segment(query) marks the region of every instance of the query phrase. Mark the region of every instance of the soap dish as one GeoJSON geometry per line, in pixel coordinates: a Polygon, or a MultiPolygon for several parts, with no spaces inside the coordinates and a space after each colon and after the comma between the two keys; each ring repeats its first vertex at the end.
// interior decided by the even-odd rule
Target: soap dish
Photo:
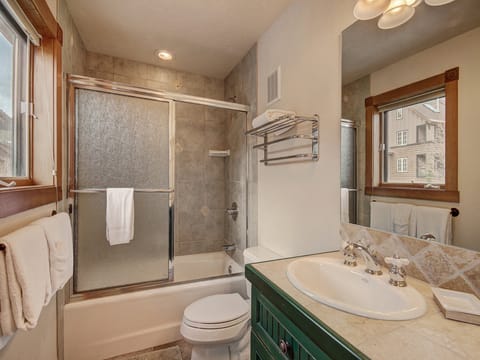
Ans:
{"type": "Polygon", "coordinates": [[[434,299],[444,314],[446,318],[459,321],[480,325],[480,300],[474,295],[462,292],[438,288],[432,288],[434,299]]]}

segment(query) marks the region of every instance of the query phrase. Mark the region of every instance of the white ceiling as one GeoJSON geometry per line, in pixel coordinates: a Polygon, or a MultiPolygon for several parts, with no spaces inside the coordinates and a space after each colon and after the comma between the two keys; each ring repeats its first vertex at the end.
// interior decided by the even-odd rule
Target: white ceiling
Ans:
{"type": "Polygon", "coordinates": [[[90,51],[191,72],[223,79],[240,60],[263,33],[293,0],[100,0],[67,0],[68,6],[86,48],[90,51]],[[167,49],[174,54],[174,60],[170,62],[162,62],[156,58],[155,53],[157,49],[167,49]]]}

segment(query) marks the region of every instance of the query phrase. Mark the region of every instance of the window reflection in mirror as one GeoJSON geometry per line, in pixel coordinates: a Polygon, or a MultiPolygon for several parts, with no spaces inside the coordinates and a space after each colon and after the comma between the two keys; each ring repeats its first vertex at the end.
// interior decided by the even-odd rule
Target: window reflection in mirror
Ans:
{"type": "Polygon", "coordinates": [[[460,210],[460,215],[452,219],[453,245],[480,251],[480,223],[477,218],[480,211],[480,193],[477,188],[480,183],[480,173],[475,149],[480,131],[480,124],[477,120],[480,85],[480,0],[463,0],[433,9],[422,3],[418,6],[416,16],[407,23],[393,30],[379,30],[374,21],[358,21],[345,30],[342,35],[342,118],[351,120],[356,126],[356,182],[357,194],[351,206],[355,206],[356,216],[348,221],[365,226],[370,226],[370,209],[372,201],[442,208],[447,209],[456,208],[460,210]],[[364,99],[388,92],[443,73],[448,69],[460,68],[457,84],[457,103],[458,125],[456,137],[457,161],[457,178],[452,180],[449,156],[448,130],[451,107],[441,93],[409,104],[393,104],[391,108],[375,109],[375,122],[384,123],[382,130],[378,125],[370,150],[366,145],[367,124],[364,99]],[[370,194],[366,191],[366,154],[369,150],[375,157],[371,171],[376,171],[373,185],[383,184],[382,189],[400,185],[404,188],[415,188],[421,193],[427,190],[439,195],[448,185],[456,182],[457,191],[450,192],[453,200],[439,199],[425,199],[421,197],[400,197],[396,194],[370,194]],[[426,119],[408,124],[406,109],[418,103],[417,114],[424,115],[426,119]],[[415,148],[416,152],[406,152],[410,148],[415,148]],[[439,117],[445,112],[446,119],[439,117]]]}

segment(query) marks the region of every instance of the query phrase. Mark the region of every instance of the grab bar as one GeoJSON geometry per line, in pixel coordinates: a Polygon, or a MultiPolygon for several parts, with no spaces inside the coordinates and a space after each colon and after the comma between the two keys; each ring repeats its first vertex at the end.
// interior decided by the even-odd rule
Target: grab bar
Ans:
{"type": "MultiPolygon", "coordinates": [[[[170,193],[174,192],[174,189],[134,189],[134,192],[147,193],[170,193]]],[[[87,189],[69,190],[73,193],[101,193],[106,192],[106,189],[98,188],[85,188],[87,189]]]]}

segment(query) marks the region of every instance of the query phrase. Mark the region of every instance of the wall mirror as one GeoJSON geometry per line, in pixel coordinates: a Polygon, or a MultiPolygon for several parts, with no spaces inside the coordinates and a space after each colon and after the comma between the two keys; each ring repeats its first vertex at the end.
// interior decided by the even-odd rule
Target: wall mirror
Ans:
{"type": "MultiPolygon", "coordinates": [[[[376,20],[358,21],[342,32],[342,94],[341,167],[342,221],[367,226],[372,225],[371,212],[371,203],[406,204],[459,210],[459,215],[452,218],[451,226],[452,230],[451,245],[480,251],[480,223],[478,216],[480,212],[480,172],[475,147],[480,129],[479,113],[480,75],[480,2],[476,0],[461,0],[443,6],[433,7],[423,3],[416,7],[415,16],[402,26],[388,30],[378,29],[376,20]],[[459,67],[458,88],[458,103],[456,147],[458,151],[458,170],[457,174],[459,199],[441,200],[373,194],[365,192],[366,174],[366,107],[365,100],[446,72],[459,67]]],[[[389,137],[392,149],[374,142],[371,150],[374,158],[384,157],[385,161],[391,160],[382,176],[414,185],[419,182],[430,188],[441,188],[442,175],[450,169],[449,164],[441,158],[442,150],[436,150],[432,153],[418,150],[420,144],[430,143],[438,147],[442,141],[435,142],[446,129],[445,120],[438,118],[446,111],[442,92],[403,105],[403,112],[395,107],[384,109],[389,117],[389,130],[385,126],[379,130],[368,129],[370,133],[378,131],[382,134],[371,135],[389,137]],[[409,114],[417,116],[407,121],[409,114]],[[405,152],[400,157],[399,150],[405,152]]],[[[374,160],[373,167],[380,166],[374,160]]]]}

